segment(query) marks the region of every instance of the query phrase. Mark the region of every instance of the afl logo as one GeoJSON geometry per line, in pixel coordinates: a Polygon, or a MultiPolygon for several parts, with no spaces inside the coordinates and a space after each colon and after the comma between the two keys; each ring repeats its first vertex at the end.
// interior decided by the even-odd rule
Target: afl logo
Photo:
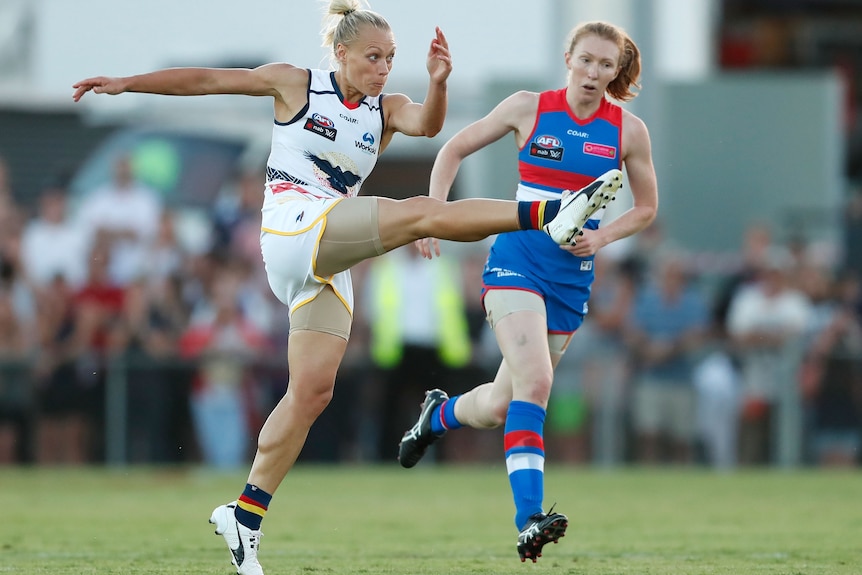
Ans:
{"type": "Polygon", "coordinates": [[[547,149],[552,149],[559,148],[562,143],[559,139],[553,136],[546,135],[536,137],[534,141],[539,147],[547,149]]]}
{"type": "Polygon", "coordinates": [[[317,113],[312,114],[312,120],[317,124],[323,127],[331,128],[334,126],[334,122],[328,118],[324,116],[317,113]]]}

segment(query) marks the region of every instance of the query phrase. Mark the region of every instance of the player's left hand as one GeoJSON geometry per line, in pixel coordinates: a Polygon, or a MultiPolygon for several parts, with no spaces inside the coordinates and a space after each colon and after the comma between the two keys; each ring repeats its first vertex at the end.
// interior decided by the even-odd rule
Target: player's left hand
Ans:
{"type": "Polygon", "coordinates": [[[560,246],[563,249],[579,257],[589,257],[595,255],[602,245],[599,234],[594,230],[587,229],[582,231],[581,235],[576,236],[574,245],[560,246]]]}
{"type": "Polygon", "coordinates": [[[437,26],[436,31],[436,37],[431,41],[426,64],[431,81],[435,83],[444,83],[447,79],[452,70],[452,62],[448,42],[441,29],[437,26]]]}
{"type": "Polygon", "coordinates": [[[434,255],[440,258],[441,252],[438,238],[424,238],[415,241],[414,245],[424,259],[433,259],[434,255]]]}

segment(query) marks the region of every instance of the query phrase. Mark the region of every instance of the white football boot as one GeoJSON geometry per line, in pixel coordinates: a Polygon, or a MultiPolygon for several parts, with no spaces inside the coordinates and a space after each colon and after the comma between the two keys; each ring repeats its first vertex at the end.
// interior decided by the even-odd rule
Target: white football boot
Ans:
{"type": "Polygon", "coordinates": [[[608,204],[622,185],[622,172],[616,168],[607,172],[591,183],[578,191],[563,194],[561,207],[556,217],[544,226],[544,230],[558,245],[574,245],[578,236],[582,234],[587,221],[597,212],[608,204]]]}
{"type": "Polygon", "coordinates": [[[223,536],[231,553],[231,563],[237,568],[237,575],[265,575],[257,557],[260,539],[263,535],[260,530],[253,530],[240,524],[235,517],[236,501],[216,507],[208,521],[216,526],[215,533],[223,536]]]}

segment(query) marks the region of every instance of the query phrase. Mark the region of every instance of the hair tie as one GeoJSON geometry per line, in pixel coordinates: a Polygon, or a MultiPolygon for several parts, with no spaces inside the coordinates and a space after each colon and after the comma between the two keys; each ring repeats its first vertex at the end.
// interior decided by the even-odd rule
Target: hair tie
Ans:
{"type": "Polygon", "coordinates": [[[355,12],[357,10],[350,8],[352,9],[348,9],[342,13],[342,16],[345,17],[355,12]]]}

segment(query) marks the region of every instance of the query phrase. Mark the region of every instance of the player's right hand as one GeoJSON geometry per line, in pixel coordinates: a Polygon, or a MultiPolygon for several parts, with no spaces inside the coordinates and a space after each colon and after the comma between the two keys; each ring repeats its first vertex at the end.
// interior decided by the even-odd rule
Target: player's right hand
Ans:
{"type": "Polygon", "coordinates": [[[72,86],[75,90],[73,95],[73,99],[76,103],[86,92],[91,91],[95,93],[103,93],[112,95],[121,94],[125,89],[121,78],[115,78],[99,76],[79,81],[72,86]]]}

